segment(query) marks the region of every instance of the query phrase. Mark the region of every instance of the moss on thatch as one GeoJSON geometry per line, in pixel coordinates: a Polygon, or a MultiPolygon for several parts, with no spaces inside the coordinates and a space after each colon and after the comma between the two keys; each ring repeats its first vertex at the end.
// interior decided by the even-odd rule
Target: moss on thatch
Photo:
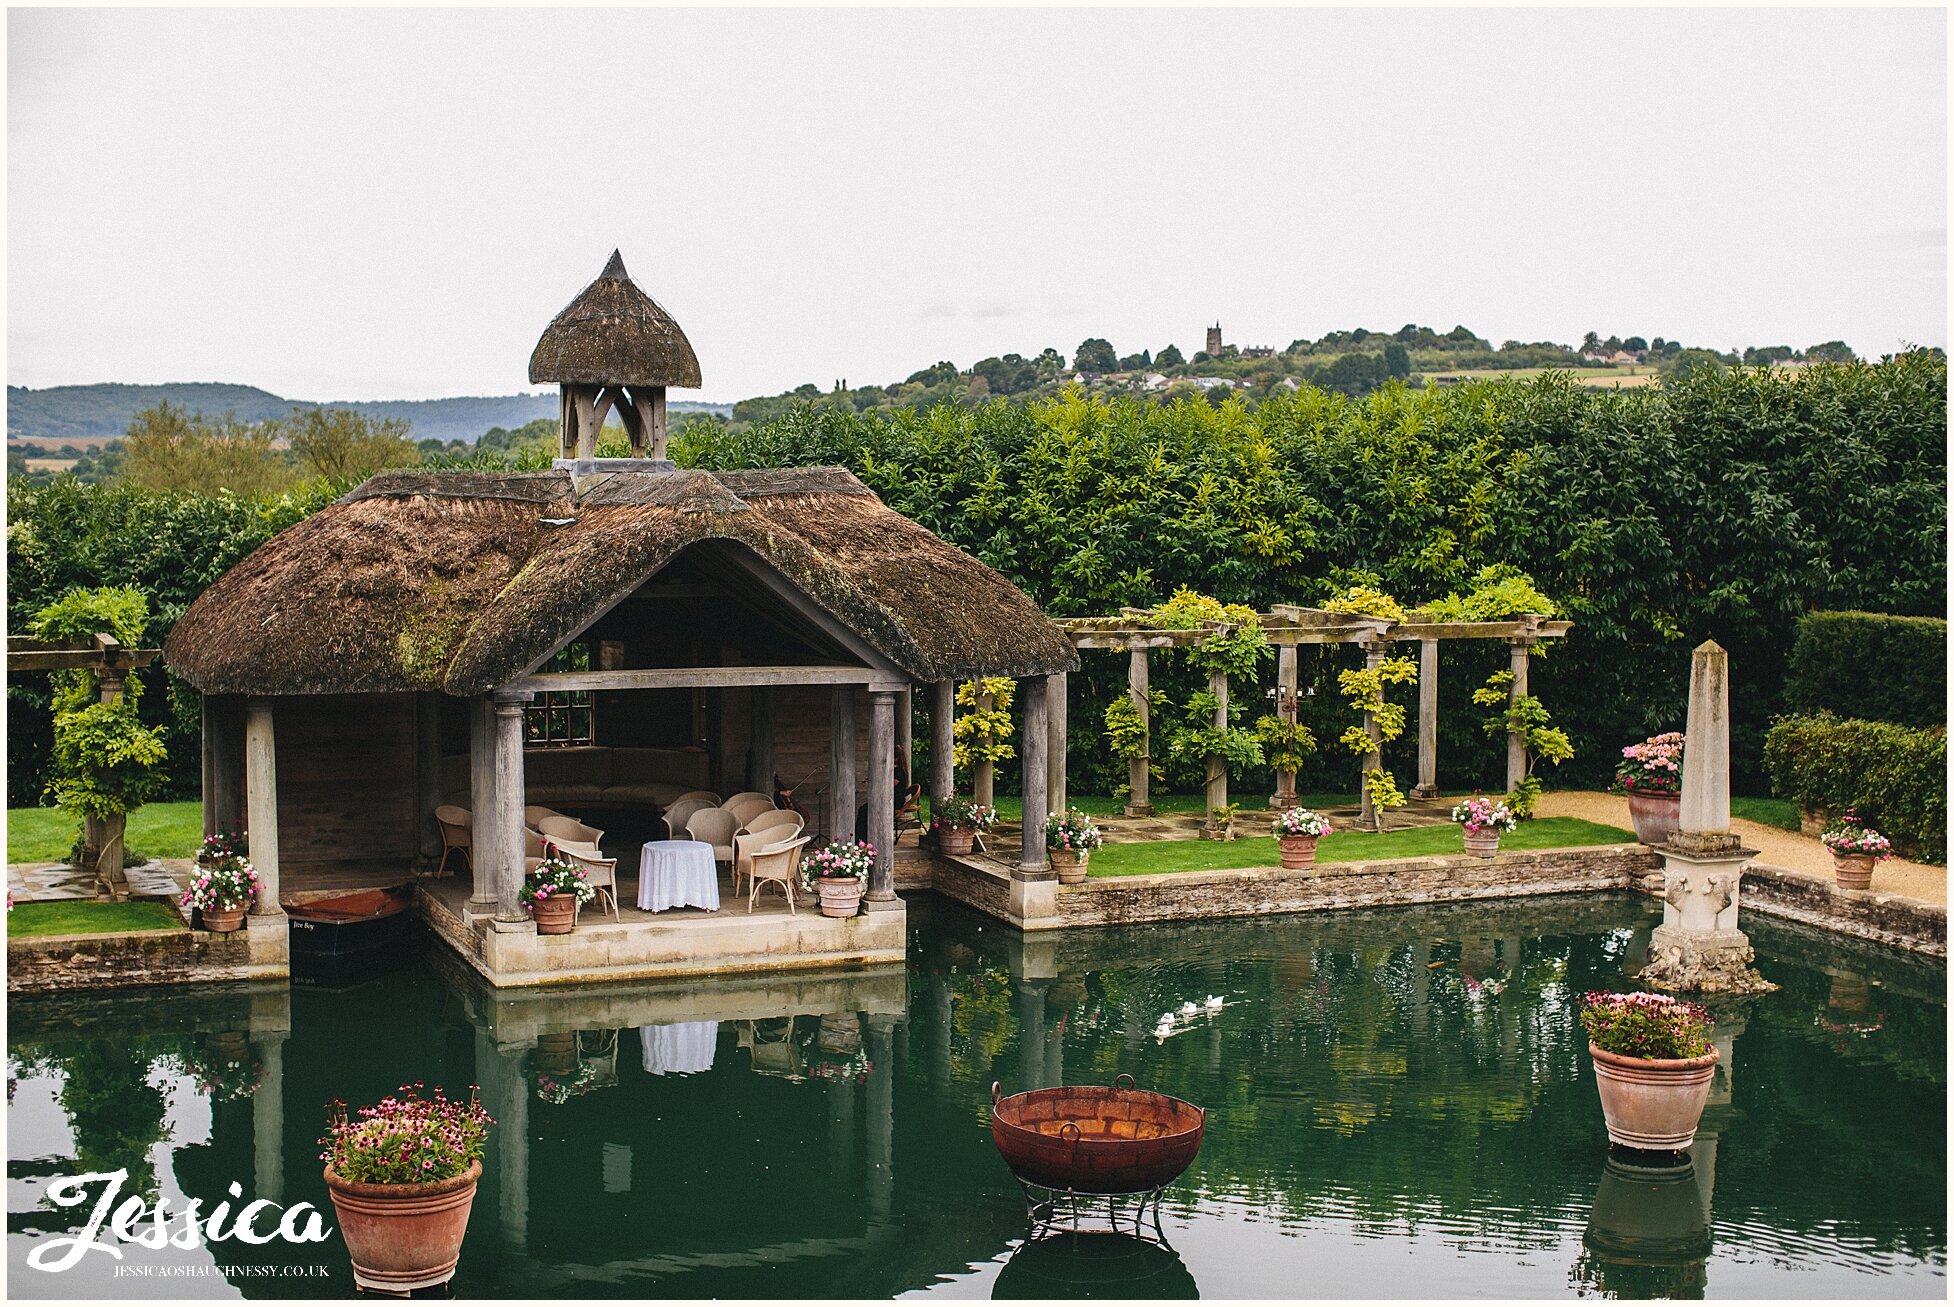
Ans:
{"type": "Polygon", "coordinates": [[[528,368],[531,383],[565,383],[603,385],[700,387],[700,366],[691,345],[677,322],[630,279],[616,251],[602,273],[553,319],[537,343],[528,368]]]}
{"type": "Polygon", "coordinates": [[[844,469],[816,468],[742,473],[618,473],[587,480],[579,489],[567,474],[397,473],[374,477],[338,503],[276,537],[232,569],[190,607],[165,643],[169,664],[199,689],[215,693],[287,693],[440,689],[456,695],[479,694],[522,674],[692,545],[715,540],[741,546],[915,680],[1047,673],[1077,666],[1068,641],[1031,600],[998,573],[893,511],[844,469]]]}

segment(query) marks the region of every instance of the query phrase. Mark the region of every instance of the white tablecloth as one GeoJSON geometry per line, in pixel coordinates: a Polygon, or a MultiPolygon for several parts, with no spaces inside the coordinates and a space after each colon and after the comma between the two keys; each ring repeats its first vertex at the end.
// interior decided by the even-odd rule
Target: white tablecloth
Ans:
{"type": "Polygon", "coordinates": [[[712,845],[701,841],[668,840],[647,842],[642,848],[637,904],[640,909],[656,912],[679,906],[695,906],[716,911],[720,905],[717,871],[712,845]]]}
{"type": "Polygon", "coordinates": [[[715,1058],[719,1026],[717,1020],[659,1025],[647,1025],[640,1028],[644,1070],[653,1075],[698,1073],[710,1070],[715,1058]]]}

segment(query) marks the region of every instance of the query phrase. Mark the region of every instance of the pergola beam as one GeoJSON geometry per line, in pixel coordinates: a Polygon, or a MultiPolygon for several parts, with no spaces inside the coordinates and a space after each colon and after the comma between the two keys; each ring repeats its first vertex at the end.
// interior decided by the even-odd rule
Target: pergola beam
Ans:
{"type": "Polygon", "coordinates": [[[509,681],[505,689],[528,693],[577,690],[641,690],[825,685],[836,686],[864,686],[872,690],[900,691],[909,684],[900,674],[864,667],[823,665],[789,666],[667,668],[545,673],[536,673],[509,681]]]}

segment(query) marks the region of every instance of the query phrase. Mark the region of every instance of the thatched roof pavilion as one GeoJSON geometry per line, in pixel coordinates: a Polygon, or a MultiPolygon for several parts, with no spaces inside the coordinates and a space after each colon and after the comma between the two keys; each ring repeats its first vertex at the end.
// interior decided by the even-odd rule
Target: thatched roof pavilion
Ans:
{"type": "Polygon", "coordinates": [[[531,383],[698,387],[702,384],[700,364],[686,335],[671,315],[628,277],[619,251],[614,251],[601,274],[552,319],[532,353],[528,374],[531,383]]]}

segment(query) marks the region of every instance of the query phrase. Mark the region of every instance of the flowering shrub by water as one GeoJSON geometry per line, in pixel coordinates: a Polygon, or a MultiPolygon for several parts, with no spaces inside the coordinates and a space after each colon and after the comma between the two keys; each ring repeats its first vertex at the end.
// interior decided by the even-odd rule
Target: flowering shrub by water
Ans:
{"type": "Polygon", "coordinates": [[[1455,806],[1451,813],[1452,820],[1461,824],[1466,832],[1475,834],[1490,830],[1509,833],[1517,826],[1517,818],[1503,799],[1476,794],[1455,806]]]}
{"type": "Polygon", "coordinates": [[[1088,854],[1102,846],[1102,833],[1083,811],[1075,808],[1048,815],[1045,830],[1045,841],[1048,849],[1055,851],[1088,854]]]}
{"type": "Polygon", "coordinates": [[[1858,817],[1854,809],[1849,808],[1829,825],[1821,836],[1822,843],[1834,854],[1846,856],[1866,856],[1880,861],[1894,856],[1890,840],[1858,817]]]}
{"type": "Polygon", "coordinates": [[[943,828],[988,831],[1000,817],[995,806],[980,804],[962,796],[952,796],[941,804],[935,814],[935,826],[943,828]]]}
{"type": "Polygon", "coordinates": [[[807,880],[859,877],[869,875],[876,851],[873,844],[849,840],[834,840],[806,855],[803,861],[803,872],[807,880]]]}
{"type": "Polygon", "coordinates": [[[184,906],[207,911],[227,911],[250,907],[255,901],[259,891],[259,876],[249,863],[233,854],[220,864],[198,868],[181,901],[184,906]]]}
{"type": "Polygon", "coordinates": [[[1703,1006],[1652,992],[1611,993],[1587,992],[1580,1020],[1592,1043],[1605,1052],[1638,1059],[1683,1059],[1701,1056],[1710,1050],[1711,1017],[1703,1006]]]}
{"type": "Polygon", "coordinates": [[[1329,834],[1332,828],[1330,820],[1326,816],[1309,809],[1298,807],[1290,807],[1279,813],[1272,821],[1272,834],[1277,838],[1300,836],[1320,838],[1329,834]]]}
{"type": "Polygon", "coordinates": [[[526,875],[519,896],[519,902],[532,908],[538,903],[561,897],[573,897],[578,904],[589,903],[597,892],[589,883],[586,873],[580,865],[551,848],[542,862],[526,875]]]}
{"type": "Polygon", "coordinates": [[[483,1153],[489,1127],[495,1123],[479,1103],[478,1086],[472,1086],[468,1102],[449,1099],[439,1086],[429,1098],[422,1095],[424,1085],[418,1081],[381,1100],[378,1105],[362,1107],[349,1118],[345,1102],[336,1099],[328,1108],[328,1133],[319,1140],[323,1150],[320,1156],[340,1179],[351,1183],[396,1184],[436,1182],[461,1176],[483,1153]]]}
{"type": "Polygon", "coordinates": [[[199,1046],[188,1051],[182,1057],[184,1070],[195,1079],[199,1093],[215,1101],[231,1101],[247,1099],[254,1095],[262,1080],[263,1067],[256,1057],[248,1056],[234,1061],[213,1055],[199,1046]]]}
{"type": "Polygon", "coordinates": [[[1670,732],[1651,737],[1641,743],[1624,747],[1611,788],[1619,792],[1664,795],[1679,794],[1686,736],[1681,732],[1670,732]]]}

